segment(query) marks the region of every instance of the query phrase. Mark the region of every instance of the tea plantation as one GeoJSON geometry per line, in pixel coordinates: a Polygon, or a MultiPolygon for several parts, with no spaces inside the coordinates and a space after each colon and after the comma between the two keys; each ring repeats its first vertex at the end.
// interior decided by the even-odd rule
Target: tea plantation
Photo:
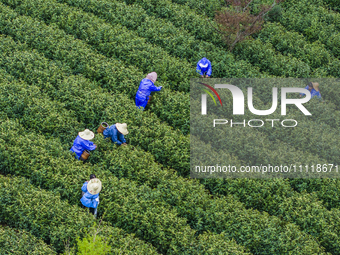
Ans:
{"type": "MultiPolygon", "coordinates": [[[[213,78],[312,78],[340,78],[340,15],[337,1],[325,0],[287,0],[280,4],[280,9],[266,20],[261,31],[238,45],[230,52],[218,33],[209,24],[207,17],[213,22],[214,13],[225,1],[217,0],[0,0],[0,254],[60,254],[65,252],[65,242],[75,247],[77,237],[83,238],[97,220],[80,206],[81,186],[94,172],[103,184],[97,218],[104,216],[100,236],[105,237],[114,254],[340,254],[340,181],[336,179],[249,179],[190,179],[190,78],[200,77],[195,71],[197,61],[206,56],[212,63],[213,78]],[[104,140],[102,134],[97,134],[93,140],[97,147],[85,164],[76,160],[69,151],[78,132],[87,128],[95,132],[102,121],[111,124],[127,122],[129,133],[126,137],[128,145],[119,147],[104,140]],[[155,94],[144,112],[136,108],[134,100],[140,81],[152,70],[158,73],[157,86],[163,86],[162,91],[155,94]]],[[[262,164],[279,165],[289,161],[301,165],[320,163],[340,164],[339,130],[340,118],[340,82],[336,81],[332,86],[319,84],[323,101],[312,100],[305,105],[313,115],[306,119],[296,107],[289,109],[289,118],[299,120],[297,128],[287,130],[267,128],[223,128],[218,134],[227,138],[227,143],[221,143],[219,148],[208,148],[209,154],[202,151],[202,158],[218,161],[215,155],[222,155],[235,166],[262,164]]],[[[254,101],[257,107],[266,109],[271,102],[271,92],[260,86],[254,87],[254,101]]],[[[202,146],[211,139],[219,139],[216,134],[201,134],[198,129],[194,147],[202,146]]],[[[279,110],[268,117],[282,119],[279,110]]],[[[198,118],[191,121],[198,126],[206,125],[198,118]]],[[[231,102],[225,102],[227,108],[233,108],[231,102]]],[[[250,119],[254,116],[247,114],[241,118],[250,119]]]]}

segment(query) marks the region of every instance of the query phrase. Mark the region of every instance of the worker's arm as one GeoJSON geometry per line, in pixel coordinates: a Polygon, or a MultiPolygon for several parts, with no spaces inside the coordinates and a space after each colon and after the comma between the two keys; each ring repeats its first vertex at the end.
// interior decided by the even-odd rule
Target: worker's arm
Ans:
{"type": "Polygon", "coordinates": [[[207,74],[206,72],[206,75],[210,77],[212,73],[212,67],[210,62],[209,62],[207,74]]]}
{"type": "Polygon", "coordinates": [[[83,148],[87,149],[85,150],[89,150],[91,151],[96,149],[96,145],[94,143],[87,140],[84,140],[82,143],[83,148]]]}
{"type": "Polygon", "coordinates": [[[83,185],[81,189],[83,192],[87,192],[87,186],[88,182],[86,181],[83,185]]]}
{"type": "Polygon", "coordinates": [[[196,72],[200,74],[202,77],[203,73],[200,66],[199,65],[199,61],[197,64],[196,72]]]}
{"type": "MultiPolygon", "coordinates": [[[[304,93],[300,93],[300,97],[306,95],[304,93]]],[[[308,85],[304,88],[308,90],[309,86],[308,85]]]]}
{"type": "Polygon", "coordinates": [[[160,91],[162,88],[162,86],[158,87],[157,87],[154,85],[153,85],[149,87],[149,91],[154,92],[160,91]]]}
{"type": "Polygon", "coordinates": [[[124,135],[118,132],[118,138],[120,142],[121,140],[121,143],[126,143],[126,139],[125,141],[124,135]]]}
{"type": "Polygon", "coordinates": [[[118,130],[117,129],[116,127],[111,137],[112,142],[118,144],[116,145],[121,145],[122,143],[123,142],[119,141],[119,134],[120,134],[118,130]]]}

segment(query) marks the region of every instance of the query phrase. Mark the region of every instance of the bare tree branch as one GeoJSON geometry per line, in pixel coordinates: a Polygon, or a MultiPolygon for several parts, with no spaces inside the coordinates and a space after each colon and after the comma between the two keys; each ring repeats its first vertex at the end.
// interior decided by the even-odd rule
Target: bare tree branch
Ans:
{"type": "Polygon", "coordinates": [[[216,12],[215,18],[215,22],[220,26],[216,28],[209,19],[209,23],[214,29],[214,30],[221,34],[224,40],[227,44],[229,46],[229,50],[233,50],[233,49],[237,43],[247,39],[251,35],[261,30],[264,22],[264,17],[276,4],[285,1],[283,0],[274,0],[273,5],[261,5],[261,10],[256,14],[251,14],[251,3],[253,3],[253,0],[225,0],[226,4],[227,2],[228,9],[216,12]]]}

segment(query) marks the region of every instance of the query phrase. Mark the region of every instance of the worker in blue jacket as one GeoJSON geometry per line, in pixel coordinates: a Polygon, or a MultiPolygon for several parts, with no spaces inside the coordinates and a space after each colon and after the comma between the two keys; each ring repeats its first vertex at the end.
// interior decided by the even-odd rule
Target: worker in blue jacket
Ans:
{"type": "Polygon", "coordinates": [[[204,78],[204,74],[206,74],[206,78],[210,77],[212,73],[212,71],[211,62],[205,57],[198,61],[196,71],[197,72],[201,75],[202,78],[204,78]]]}
{"type": "MultiPolygon", "coordinates": [[[[311,82],[304,88],[308,90],[309,90],[311,94],[311,98],[313,98],[315,96],[319,99],[321,99],[321,94],[319,88],[319,83],[315,83],[311,82]]],[[[300,97],[301,97],[305,95],[304,93],[300,93],[300,97]]]]}
{"type": "Polygon", "coordinates": [[[136,106],[139,108],[143,107],[144,110],[146,106],[149,103],[151,96],[150,97],[151,92],[156,92],[161,90],[163,86],[157,87],[153,84],[156,82],[157,77],[157,73],[155,72],[150,72],[140,83],[139,88],[136,94],[135,99],[136,106]]]}
{"type": "Polygon", "coordinates": [[[95,150],[97,146],[92,142],[90,142],[94,137],[94,133],[88,129],[86,129],[82,132],[79,132],[78,135],[74,141],[73,144],[72,149],[71,147],[70,151],[75,153],[76,154],[75,157],[80,160],[80,157],[85,149],[90,151],[95,150]]]}
{"type": "Polygon", "coordinates": [[[85,182],[81,188],[82,192],[82,198],[80,199],[83,208],[85,207],[89,208],[90,212],[95,215],[97,215],[97,208],[99,204],[99,194],[101,190],[102,186],[101,181],[93,174],[90,175],[90,180],[85,182]]]}
{"type": "Polygon", "coordinates": [[[127,129],[127,124],[125,123],[117,123],[107,128],[103,131],[104,138],[111,138],[111,140],[112,142],[117,144],[118,145],[126,145],[126,141],[124,137],[124,135],[126,135],[129,133],[127,129]]]}

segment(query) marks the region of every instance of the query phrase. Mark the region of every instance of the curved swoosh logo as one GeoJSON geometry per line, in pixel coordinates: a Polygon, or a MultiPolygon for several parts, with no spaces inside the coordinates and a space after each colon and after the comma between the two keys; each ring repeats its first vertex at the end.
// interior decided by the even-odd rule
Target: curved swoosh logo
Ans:
{"type": "MultiPolygon", "coordinates": [[[[209,85],[204,83],[198,82],[199,83],[203,85],[211,90],[212,90],[219,100],[220,103],[223,108],[222,102],[219,95],[214,88],[209,85]]],[[[211,93],[206,90],[205,90],[213,99],[215,103],[216,106],[216,102],[211,93]]]]}

